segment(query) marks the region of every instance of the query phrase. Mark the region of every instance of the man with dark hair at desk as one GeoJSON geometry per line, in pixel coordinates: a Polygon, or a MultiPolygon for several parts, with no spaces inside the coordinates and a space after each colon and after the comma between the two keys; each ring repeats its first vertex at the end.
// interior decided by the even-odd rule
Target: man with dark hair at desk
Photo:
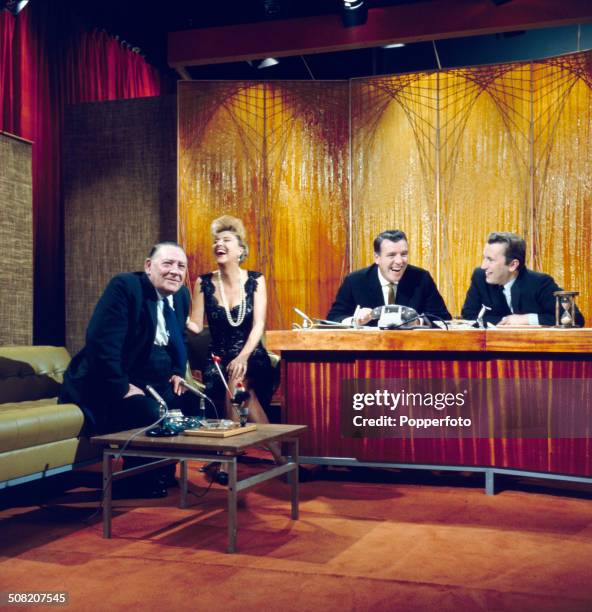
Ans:
{"type": "MultiPolygon", "coordinates": [[[[190,294],[184,283],[187,266],[187,257],[181,246],[173,242],[161,242],[153,247],[144,265],[144,271],[119,274],[112,278],[98,302],[88,326],[85,346],[73,359],[65,374],[60,399],[62,403],[72,402],[78,404],[85,414],[85,430],[92,433],[118,431],[147,426],[159,420],[159,403],[147,394],[147,385],[151,385],[165,401],[170,409],[180,409],[187,414],[197,414],[196,398],[187,393],[181,382],[186,370],[187,354],[183,332],[189,312],[190,294]]],[[[171,472],[161,473],[148,472],[136,482],[137,492],[154,497],[167,495],[165,486],[174,476],[171,472]]]]}
{"type": "MultiPolygon", "coordinates": [[[[562,290],[550,275],[529,270],[525,265],[526,245],[524,239],[512,232],[494,232],[489,235],[484,250],[482,264],[473,273],[461,314],[465,319],[476,319],[483,306],[489,307],[484,317],[486,322],[504,326],[531,325],[555,325],[556,299],[552,293],[562,290]]],[[[584,318],[576,308],[576,325],[583,326],[584,318]]]]}
{"type": "Polygon", "coordinates": [[[376,324],[376,321],[371,321],[372,309],[382,305],[395,304],[411,307],[419,313],[448,321],[451,317],[431,275],[425,270],[408,263],[409,255],[408,241],[405,233],[399,230],[390,230],[380,233],[374,240],[374,255],[375,263],[368,267],[354,272],[345,277],[327,317],[330,320],[347,324],[352,324],[354,318],[357,325],[376,324]]]}

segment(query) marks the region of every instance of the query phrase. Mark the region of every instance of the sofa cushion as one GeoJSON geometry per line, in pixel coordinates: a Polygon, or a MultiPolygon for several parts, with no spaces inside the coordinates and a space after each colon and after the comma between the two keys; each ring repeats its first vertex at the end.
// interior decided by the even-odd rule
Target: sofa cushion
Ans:
{"type": "Polygon", "coordinates": [[[74,404],[58,404],[54,397],[52,400],[45,399],[23,402],[0,404],[0,452],[15,450],[76,437],[80,434],[84,420],[82,411],[74,404]]]}
{"type": "Polygon", "coordinates": [[[33,475],[43,476],[47,471],[69,465],[92,460],[99,460],[101,455],[101,449],[91,444],[84,438],[73,438],[0,454],[0,487],[8,481],[33,475]]]}
{"type": "Polygon", "coordinates": [[[42,346],[5,346],[0,348],[0,403],[15,402],[45,398],[51,398],[57,396],[63,378],[63,374],[69,363],[70,357],[66,349],[62,347],[42,346]]]}

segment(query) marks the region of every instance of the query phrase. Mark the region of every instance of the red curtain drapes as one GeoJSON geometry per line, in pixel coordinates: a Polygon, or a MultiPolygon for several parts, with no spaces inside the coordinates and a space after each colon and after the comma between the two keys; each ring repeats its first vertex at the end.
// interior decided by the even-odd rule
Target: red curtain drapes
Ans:
{"type": "Polygon", "coordinates": [[[144,58],[121,45],[119,41],[103,32],[80,32],[67,14],[67,3],[60,12],[56,6],[48,7],[47,3],[31,2],[16,18],[6,11],[0,12],[0,129],[33,141],[32,170],[33,174],[34,302],[34,343],[39,344],[64,344],[63,213],[60,186],[61,127],[64,105],[77,103],[159,95],[161,91],[161,81],[158,71],[149,65],[144,58]]]}

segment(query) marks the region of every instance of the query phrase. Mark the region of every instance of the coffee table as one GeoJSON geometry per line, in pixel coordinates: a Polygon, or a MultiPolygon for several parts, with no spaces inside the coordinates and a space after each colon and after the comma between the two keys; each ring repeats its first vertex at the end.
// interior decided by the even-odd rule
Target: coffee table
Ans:
{"type": "Polygon", "coordinates": [[[298,437],[307,427],[302,425],[287,425],[267,424],[257,426],[257,430],[225,438],[201,437],[181,434],[173,437],[149,437],[142,433],[133,437],[139,429],[95,436],[91,439],[92,443],[103,446],[103,538],[110,538],[112,523],[112,485],[114,481],[178,461],[180,465],[181,508],[187,506],[187,461],[205,462],[218,461],[225,465],[228,473],[228,552],[233,553],[236,549],[237,525],[237,493],[283,474],[288,474],[288,480],[291,490],[291,518],[297,520],[299,515],[298,446],[298,437]],[[287,463],[273,466],[265,471],[237,481],[237,457],[250,447],[268,445],[271,441],[287,447],[287,463]],[[128,456],[154,458],[154,462],[113,473],[112,459],[128,456]]]}

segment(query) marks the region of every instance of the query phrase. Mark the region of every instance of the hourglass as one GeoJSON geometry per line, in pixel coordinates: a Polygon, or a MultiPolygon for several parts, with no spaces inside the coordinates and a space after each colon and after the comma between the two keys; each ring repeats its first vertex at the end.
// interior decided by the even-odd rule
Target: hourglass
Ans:
{"type": "Polygon", "coordinates": [[[570,328],[576,327],[575,318],[575,297],[579,295],[579,292],[571,291],[557,291],[553,293],[556,300],[555,308],[556,322],[555,327],[570,328]]]}

